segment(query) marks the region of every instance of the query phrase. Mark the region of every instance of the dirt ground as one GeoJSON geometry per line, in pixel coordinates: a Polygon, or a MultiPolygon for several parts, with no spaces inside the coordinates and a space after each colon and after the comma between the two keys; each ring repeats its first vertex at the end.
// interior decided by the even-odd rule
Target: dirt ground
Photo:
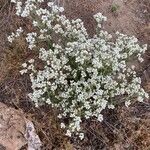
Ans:
{"type": "MultiPolygon", "coordinates": [[[[137,103],[131,106],[129,109],[122,106],[119,107],[114,110],[106,110],[104,113],[104,121],[100,124],[93,120],[83,122],[83,127],[86,136],[84,140],[80,141],[74,138],[70,139],[64,136],[64,132],[59,127],[59,121],[56,117],[56,111],[44,106],[40,108],[34,108],[32,103],[31,103],[26,95],[31,90],[29,80],[27,76],[21,76],[19,73],[20,66],[23,61],[34,55],[29,52],[29,51],[23,41],[20,40],[16,45],[10,46],[7,41],[7,35],[21,25],[23,25],[27,30],[31,27],[27,22],[16,17],[14,13],[15,11],[13,6],[9,0],[0,0],[0,101],[15,109],[24,111],[25,116],[33,122],[43,144],[42,150],[75,150],[73,149],[82,150],[150,150],[150,101],[146,101],[143,103],[137,103]]],[[[108,19],[107,23],[104,25],[104,29],[113,34],[117,31],[130,35],[134,35],[139,39],[141,43],[145,43],[150,44],[150,0],[55,0],[56,4],[65,6],[65,14],[70,18],[81,18],[84,22],[88,32],[91,36],[95,33],[94,26],[95,28],[95,23],[92,17],[96,12],[102,12],[108,19]]],[[[142,78],[142,85],[150,94],[150,52],[147,52],[144,56],[145,60],[144,63],[140,64],[137,71],[139,76],[142,78]]],[[[26,149],[25,147],[21,149],[26,149]]]]}
{"type": "Polygon", "coordinates": [[[108,20],[105,26],[105,28],[108,32],[113,33],[117,31],[130,35],[134,35],[139,37],[144,38],[145,42],[150,42],[150,40],[148,36],[150,27],[150,2],[147,0],[72,0],[71,2],[68,0],[63,0],[63,5],[66,9],[66,15],[70,17],[71,18],[80,18],[85,22],[85,26],[86,26],[90,34],[92,35],[94,34],[94,30],[93,30],[95,26],[94,21],[92,17],[95,13],[99,12],[103,13],[103,15],[107,16],[108,20]],[[113,7],[116,7],[116,10],[113,11],[113,7]]]}

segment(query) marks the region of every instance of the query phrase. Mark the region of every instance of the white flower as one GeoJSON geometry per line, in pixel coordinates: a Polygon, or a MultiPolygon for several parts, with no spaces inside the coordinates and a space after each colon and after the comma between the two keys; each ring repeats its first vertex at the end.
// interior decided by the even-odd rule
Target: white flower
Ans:
{"type": "Polygon", "coordinates": [[[50,7],[51,7],[55,4],[53,2],[49,2],[46,4],[50,7]]]}
{"type": "Polygon", "coordinates": [[[114,109],[116,107],[112,104],[111,104],[109,105],[108,106],[109,109],[114,109]]]}
{"type": "Polygon", "coordinates": [[[70,130],[67,130],[66,134],[64,135],[71,137],[71,133],[70,130]]]}
{"type": "Polygon", "coordinates": [[[46,103],[50,105],[51,104],[52,104],[51,100],[48,98],[46,101],[46,103]]]}
{"type": "Polygon", "coordinates": [[[20,73],[22,76],[25,72],[26,74],[28,70],[26,69],[22,70],[21,69],[20,73]]]}
{"type": "Polygon", "coordinates": [[[62,117],[62,115],[60,114],[57,116],[60,120],[62,117]]]}
{"type": "Polygon", "coordinates": [[[41,3],[45,1],[43,0],[36,0],[41,3]]]}
{"type": "Polygon", "coordinates": [[[101,122],[103,121],[103,115],[101,114],[99,114],[97,120],[101,122]]]}
{"type": "Polygon", "coordinates": [[[22,66],[24,68],[28,67],[27,66],[27,63],[23,63],[22,66]]]}
{"type": "Polygon", "coordinates": [[[19,34],[23,32],[23,31],[22,27],[19,27],[16,31],[16,36],[17,36],[21,35],[19,34]]]}
{"type": "Polygon", "coordinates": [[[20,36],[20,35],[23,31],[22,27],[19,27],[16,31],[16,32],[11,34],[11,35],[7,37],[8,40],[11,44],[15,39],[16,38],[20,36]]]}
{"type": "Polygon", "coordinates": [[[149,98],[149,94],[145,92],[144,96],[146,96],[144,97],[148,99],[149,98]]]}
{"type": "Polygon", "coordinates": [[[79,137],[82,141],[84,138],[84,133],[79,133],[79,137]]]}
{"type": "Polygon", "coordinates": [[[11,0],[12,3],[16,3],[16,0],[11,0]]]}
{"type": "Polygon", "coordinates": [[[12,43],[14,39],[14,37],[10,36],[7,37],[7,38],[10,43],[12,43]]]}
{"type": "Polygon", "coordinates": [[[103,16],[102,13],[98,13],[94,15],[95,20],[99,23],[103,21],[107,21],[107,17],[103,16]]]}
{"type": "Polygon", "coordinates": [[[36,26],[34,27],[38,26],[38,22],[37,21],[33,21],[33,26],[36,26]]]}
{"type": "Polygon", "coordinates": [[[61,6],[59,9],[60,12],[63,12],[64,10],[63,6],[62,8],[61,6]]]}
{"type": "Polygon", "coordinates": [[[65,128],[66,127],[64,123],[61,123],[61,126],[60,124],[61,128],[65,128]]]}
{"type": "Polygon", "coordinates": [[[144,99],[140,96],[136,99],[140,102],[143,102],[144,99]]]}
{"type": "Polygon", "coordinates": [[[20,16],[22,8],[22,2],[18,1],[17,3],[16,1],[16,15],[20,16]]]}
{"type": "Polygon", "coordinates": [[[131,103],[131,101],[125,101],[125,106],[128,107],[129,107],[129,106],[131,103]]]}
{"type": "Polygon", "coordinates": [[[141,56],[137,58],[139,59],[138,60],[141,62],[145,61],[144,60],[141,56]]]}
{"type": "Polygon", "coordinates": [[[28,62],[32,64],[33,62],[34,64],[34,59],[30,59],[28,62]]]}

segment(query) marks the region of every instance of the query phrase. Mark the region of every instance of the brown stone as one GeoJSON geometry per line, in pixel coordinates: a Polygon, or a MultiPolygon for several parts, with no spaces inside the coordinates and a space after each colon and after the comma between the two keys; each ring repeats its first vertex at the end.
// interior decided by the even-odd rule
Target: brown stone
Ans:
{"type": "Polygon", "coordinates": [[[26,124],[25,119],[22,112],[9,107],[8,107],[2,103],[0,103],[0,149],[3,150],[18,150],[27,143],[25,138],[24,137],[26,124]]]}

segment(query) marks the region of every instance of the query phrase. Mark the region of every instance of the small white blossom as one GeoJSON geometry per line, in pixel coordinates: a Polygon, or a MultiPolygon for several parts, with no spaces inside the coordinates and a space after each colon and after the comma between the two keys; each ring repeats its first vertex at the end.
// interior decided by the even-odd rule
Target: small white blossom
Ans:
{"type": "Polygon", "coordinates": [[[11,0],[12,3],[16,3],[18,1],[16,0],[11,0]]]}
{"type": "Polygon", "coordinates": [[[138,59],[141,63],[142,62],[145,60],[140,56],[139,55],[138,59]]]}
{"type": "Polygon", "coordinates": [[[66,134],[64,135],[71,137],[71,133],[70,130],[67,130],[66,134]]]}
{"type": "Polygon", "coordinates": [[[55,4],[53,2],[49,2],[46,4],[50,7],[51,7],[55,4]]]}
{"type": "Polygon", "coordinates": [[[144,99],[140,96],[136,99],[140,102],[143,102],[144,99]]]}
{"type": "Polygon", "coordinates": [[[33,21],[33,25],[34,27],[38,26],[38,22],[37,21],[33,21]]]}
{"type": "Polygon", "coordinates": [[[30,59],[28,62],[32,64],[33,62],[34,64],[34,59],[30,59]]]}
{"type": "Polygon", "coordinates": [[[25,72],[26,74],[28,70],[26,69],[24,69],[20,71],[20,73],[22,76],[25,72]]]}
{"type": "Polygon", "coordinates": [[[16,31],[16,32],[11,34],[11,35],[7,37],[8,41],[11,43],[15,40],[15,38],[19,37],[23,31],[22,27],[19,27],[16,31]]]}
{"type": "Polygon", "coordinates": [[[130,107],[128,106],[132,104],[131,103],[130,101],[126,101],[125,104],[126,107],[130,107]]]}
{"type": "Polygon", "coordinates": [[[61,123],[61,126],[60,124],[61,128],[65,128],[66,127],[64,123],[61,123]]]}
{"type": "Polygon", "coordinates": [[[97,120],[101,122],[103,121],[103,115],[101,114],[99,114],[97,120]]]}
{"type": "Polygon", "coordinates": [[[60,120],[62,117],[62,115],[60,114],[57,116],[60,120]]]}
{"type": "Polygon", "coordinates": [[[22,66],[24,68],[28,67],[27,66],[27,63],[23,63],[22,66]]]}
{"type": "Polygon", "coordinates": [[[114,109],[116,107],[112,104],[111,104],[109,105],[108,106],[109,109],[114,109]]]}
{"type": "Polygon", "coordinates": [[[79,133],[79,137],[82,141],[84,138],[84,133],[79,133]]]}

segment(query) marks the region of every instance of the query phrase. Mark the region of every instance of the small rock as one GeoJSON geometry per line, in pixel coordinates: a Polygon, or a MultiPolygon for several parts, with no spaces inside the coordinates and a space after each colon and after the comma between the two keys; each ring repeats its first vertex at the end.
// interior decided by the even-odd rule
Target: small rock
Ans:
{"type": "Polygon", "coordinates": [[[0,103],[0,146],[1,146],[0,149],[2,149],[1,147],[3,147],[3,149],[9,150],[18,150],[27,143],[27,142],[23,135],[24,135],[25,131],[25,119],[22,112],[19,111],[12,108],[8,107],[2,103],[0,103]]]}
{"type": "Polygon", "coordinates": [[[25,138],[27,139],[28,143],[28,150],[40,150],[40,148],[42,145],[42,144],[38,135],[36,134],[34,126],[32,122],[31,121],[27,121],[26,124],[26,129],[25,138]]]}

